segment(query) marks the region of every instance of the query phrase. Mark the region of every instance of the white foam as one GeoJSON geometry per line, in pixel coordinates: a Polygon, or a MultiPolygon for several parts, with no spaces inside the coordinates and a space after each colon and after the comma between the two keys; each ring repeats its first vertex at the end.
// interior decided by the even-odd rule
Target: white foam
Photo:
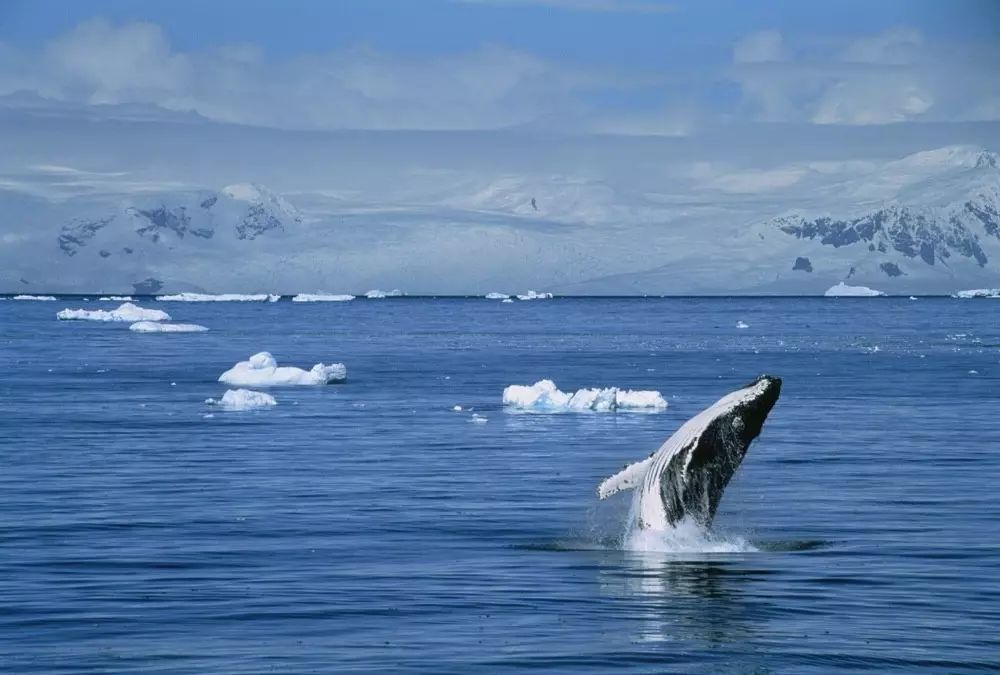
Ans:
{"type": "Polygon", "coordinates": [[[347,376],[346,366],[340,363],[328,364],[318,363],[309,371],[294,367],[279,367],[271,354],[267,352],[260,352],[252,356],[246,361],[239,362],[220,376],[217,380],[234,386],[268,387],[273,386],[306,386],[323,385],[345,381],[347,376]]]}
{"type": "Polygon", "coordinates": [[[886,293],[864,286],[849,286],[842,281],[826,290],[823,296],[828,297],[869,297],[884,296],[886,293]]]}
{"type": "Polygon", "coordinates": [[[148,321],[140,321],[129,325],[131,331],[146,333],[185,333],[202,332],[209,331],[207,327],[198,324],[172,323],[148,321]]]}
{"type": "Polygon", "coordinates": [[[30,301],[55,301],[57,298],[53,296],[31,295],[16,295],[12,298],[13,300],[30,301]]]}
{"type": "Polygon", "coordinates": [[[382,299],[390,297],[401,297],[404,293],[398,289],[394,289],[390,291],[383,291],[376,288],[365,293],[365,297],[369,299],[382,299]]]}
{"type": "Polygon", "coordinates": [[[474,412],[470,419],[470,422],[480,424],[484,424],[488,422],[489,419],[474,412]]]}
{"type": "Polygon", "coordinates": [[[553,298],[553,294],[548,292],[537,292],[533,290],[529,290],[526,294],[519,294],[516,296],[518,300],[524,301],[542,299],[549,299],[553,298]]]}
{"type": "Polygon", "coordinates": [[[156,300],[166,302],[262,302],[267,301],[274,302],[280,299],[281,295],[263,294],[209,294],[186,292],[177,294],[156,296],[156,300]]]}
{"type": "Polygon", "coordinates": [[[958,291],[953,297],[964,299],[981,298],[988,298],[993,299],[1000,298],[1000,288],[992,289],[983,288],[981,289],[974,289],[958,291]]]}
{"type": "Polygon", "coordinates": [[[631,528],[623,537],[622,546],[625,550],[643,553],[733,553],[758,551],[755,547],[742,537],[729,537],[706,531],[690,518],[684,518],[673,527],[665,530],[631,528]]]}
{"type": "Polygon", "coordinates": [[[133,302],[133,296],[103,296],[99,297],[99,301],[116,302],[133,302]]]}
{"type": "Polygon", "coordinates": [[[242,411],[272,407],[277,404],[276,398],[266,393],[244,389],[237,389],[235,390],[227,390],[221,399],[206,398],[205,404],[220,406],[223,410],[233,411],[242,411]]]}
{"type": "Polygon", "coordinates": [[[57,318],[61,320],[84,320],[110,322],[127,322],[132,323],[146,321],[170,321],[170,316],[161,310],[142,308],[134,304],[126,302],[113,310],[101,310],[65,309],[57,313],[57,318]]]}
{"type": "Polygon", "coordinates": [[[302,303],[303,302],[343,302],[355,300],[355,296],[347,294],[298,294],[292,297],[292,302],[302,303]]]}
{"type": "Polygon", "coordinates": [[[503,405],[514,409],[538,412],[574,412],[651,411],[667,409],[668,403],[658,391],[626,390],[615,388],[589,388],[570,393],[560,391],[551,380],[541,380],[530,386],[512,385],[505,388],[502,397],[503,405]]]}
{"type": "Polygon", "coordinates": [[[509,294],[502,293],[498,292],[488,292],[484,297],[491,300],[505,300],[510,298],[509,294]]]}

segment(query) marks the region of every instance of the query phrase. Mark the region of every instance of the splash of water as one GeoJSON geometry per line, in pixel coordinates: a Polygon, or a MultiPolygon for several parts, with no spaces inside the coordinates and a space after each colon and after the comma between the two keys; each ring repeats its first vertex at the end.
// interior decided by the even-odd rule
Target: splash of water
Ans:
{"type": "Polygon", "coordinates": [[[685,518],[672,527],[662,530],[641,529],[637,527],[630,527],[625,533],[622,539],[622,547],[625,551],[644,553],[688,554],[693,553],[735,553],[754,552],[758,550],[754,545],[741,536],[718,534],[705,529],[693,520],[685,518]]]}

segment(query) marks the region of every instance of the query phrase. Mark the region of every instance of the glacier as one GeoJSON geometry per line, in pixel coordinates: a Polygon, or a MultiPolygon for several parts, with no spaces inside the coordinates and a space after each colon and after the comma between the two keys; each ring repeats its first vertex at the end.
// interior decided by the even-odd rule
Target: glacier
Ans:
{"type": "Polygon", "coordinates": [[[162,310],[142,308],[132,303],[127,302],[112,310],[63,309],[57,313],[57,318],[61,320],[83,320],[109,322],[159,322],[171,320],[171,316],[162,310]]]}
{"type": "Polygon", "coordinates": [[[560,391],[552,380],[541,380],[532,385],[511,385],[505,388],[502,395],[502,404],[511,409],[538,412],[575,412],[660,411],[668,408],[668,403],[658,391],[630,390],[615,388],[584,388],[571,393],[560,391]]]}
{"type": "Polygon", "coordinates": [[[298,385],[311,386],[345,382],[347,375],[346,365],[340,363],[327,364],[317,363],[309,372],[298,367],[283,366],[279,367],[273,356],[267,352],[258,352],[245,361],[239,362],[219,376],[218,381],[234,386],[245,387],[297,386],[298,385]]]}

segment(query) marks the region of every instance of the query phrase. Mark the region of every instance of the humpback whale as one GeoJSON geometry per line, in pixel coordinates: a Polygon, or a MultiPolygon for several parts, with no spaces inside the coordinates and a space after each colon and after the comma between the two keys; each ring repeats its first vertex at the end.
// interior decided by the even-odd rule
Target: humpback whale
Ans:
{"type": "Polygon", "coordinates": [[[727,395],[682,425],[660,448],[645,459],[627,466],[621,471],[603,481],[597,489],[600,500],[624,490],[634,490],[629,526],[645,530],[667,530],[688,516],[705,529],[710,526],[725,488],[738,468],[752,441],[759,435],[765,420],[780,395],[781,379],[763,374],[751,384],[727,395]]]}

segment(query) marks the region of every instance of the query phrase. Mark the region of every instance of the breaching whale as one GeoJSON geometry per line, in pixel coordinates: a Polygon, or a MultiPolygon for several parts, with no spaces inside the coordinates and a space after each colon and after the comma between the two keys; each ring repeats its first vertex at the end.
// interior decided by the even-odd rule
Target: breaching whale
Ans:
{"type": "Polygon", "coordinates": [[[597,489],[600,500],[623,490],[634,489],[634,493],[629,526],[645,530],[666,530],[688,516],[704,528],[710,527],[725,488],[738,468],[752,441],[760,434],[764,421],[779,397],[781,385],[780,378],[762,375],[753,383],[727,395],[685,423],[656,451],[646,459],[626,466],[623,470],[603,481],[597,489]]]}

